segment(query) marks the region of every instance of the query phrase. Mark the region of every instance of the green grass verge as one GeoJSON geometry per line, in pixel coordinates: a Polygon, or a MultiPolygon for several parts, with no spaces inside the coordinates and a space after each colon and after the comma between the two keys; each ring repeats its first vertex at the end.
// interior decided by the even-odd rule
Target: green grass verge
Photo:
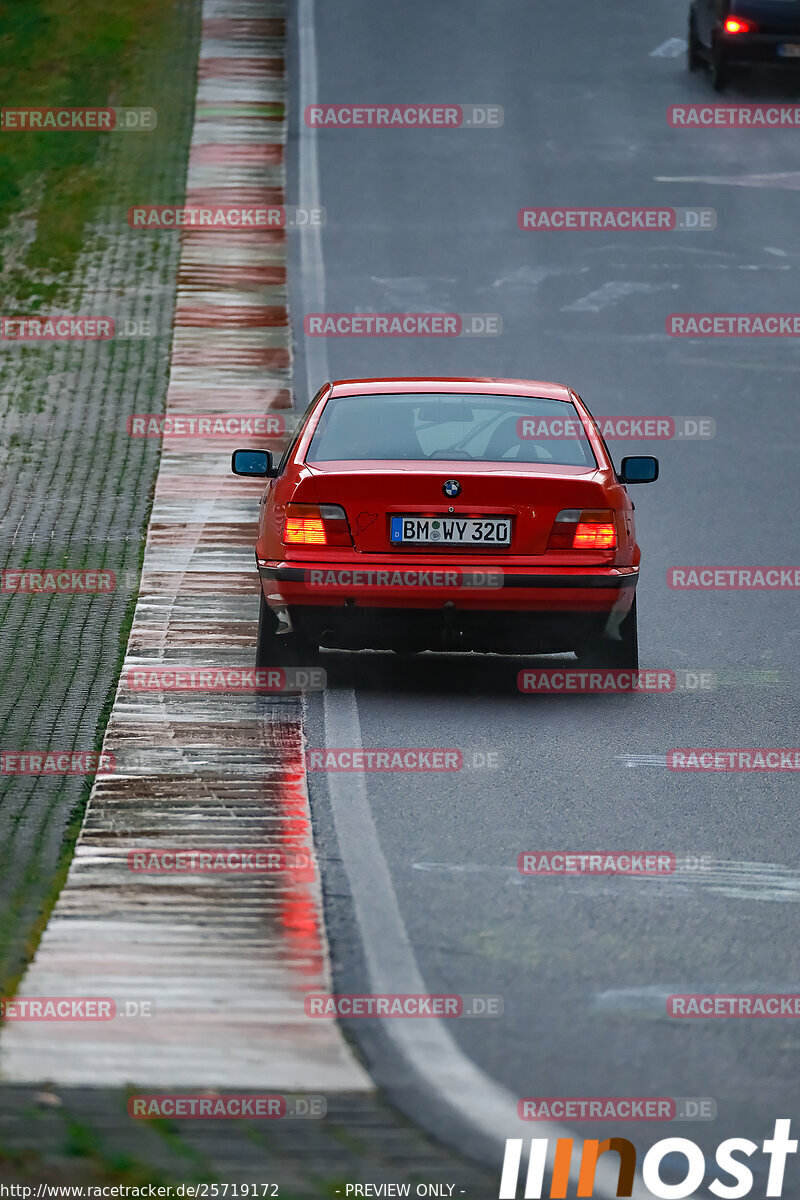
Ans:
{"type": "MultiPolygon", "coordinates": [[[[170,36],[176,0],[48,0],[6,0],[0,3],[0,92],[5,107],[90,107],[155,105],[148,86],[147,55],[170,36]]],[[[104,199],[102,141],[109,138],[148,139],[148,132],[36,131],[0,130],[0,238],[3,278],[0,302],[15,301],[31,312],[58,297],[59,277],[70,270],[83,246],[84,228],[104,199]]]]}

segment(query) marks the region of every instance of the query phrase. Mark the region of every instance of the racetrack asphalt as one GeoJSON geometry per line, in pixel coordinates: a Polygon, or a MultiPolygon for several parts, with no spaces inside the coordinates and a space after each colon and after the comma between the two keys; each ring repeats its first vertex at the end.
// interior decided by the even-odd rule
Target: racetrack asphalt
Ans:
{"type": "MultiPolygon", "coordinates": [[[[794,822],[796,779],[789,773],[685,773],[668,770],[665,755],[675,747],[791,747],[797,744],[798,641],[795,597],[791,591],[686,591],[668,587],[667,571],[679,566],[790,566],[796,562],[798,350],[792,339],[677,339],[665,333],[668,313],[791,312],[795,304],[798,243],[791,130],[683,130],[668,127],[668,105],[717,101],[705,77],[688,75],[682,58],[652,53],[684,32],[684,4],[661,0],[633,13],[628,4],[545,6],[505,0],[502,6],[411,2],[376,10],[365,0],[314,8],[316,101],[323,104],[469,103],[502,105],[505,123],[497,129],[318,129],[315,136],[320,200],[327,213],[313,270],[297,253],[290,297],[297,349],[298,408],[305,361],[308,396],[327,377],[480,375],[558,380],[572,384],[596,414],[707,416],[717,424],[711,439],[611,442],[612,455],[653,452],[662,460],[659,482],[632,491],[643,558],[639,602],[642,665],[711,674],[709,687],[658,695],[544,697],[519,694],[515,673],[526,661],[509,658],[325,654],[329,691],[308,705],[308,744],[325,745],[326,723],[352,731],[354,703],[363,746],[460,747],[471,764],[491,750],[498,764],[452,774],[366,773],[363,786],[392,893],[375,884],[374,905],[396,904],[427,990],[503,996],[502,1019],[449,1022],[458,1050],[514,1096],[654,1096],[714,1098],[716,1121],[613,1127],[642,1146],[672,1133],[693,1138],[707,1152],[728,1135],[763,1139],[796,1102],[800,1043],[789,1020],[670,1020],[664,1002],[672,992],[797,992],[800,856],[794,822]],[[529,206],[692,206],[716,209],[716,229],[696,232],[531,232],[517,228],[518,209],[529,206]],[[334,313],[441,312],[501,314],[500,337],[311,339],[303,334],[303,315],[321,309],[334,313]],[[669,879],[523,878],[515,867],[520,850],[671,850],[689,864],[669,879]]],[[[372,946],[359,925],[329,778],[317,771],[309,777],[315,829],[326,871],[327,919],[338,991],[369,991],[372,946]]],[[[389,1029],[352,1021],[350,1030],[375,1077],[398,1102],[435,1122],[438,1098],[409,1073],[389,1029]]],[[[295,22],[293,96],[296,201],[311,203],[313,180],[304,166],[303,29],[295,22]]],[[[734,83],[724,101],[792,103],[798,94],[790,80],[759,76],[734,83]]],[[[360,887],[377,875],[364,855],[360,887]]]]}

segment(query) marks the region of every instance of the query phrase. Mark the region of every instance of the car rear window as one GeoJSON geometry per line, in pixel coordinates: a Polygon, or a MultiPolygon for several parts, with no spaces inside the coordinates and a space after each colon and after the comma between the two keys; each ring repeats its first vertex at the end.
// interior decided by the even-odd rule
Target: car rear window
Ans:
{"type": "Polygon", "coordinates": [[[327,401],[305,459],[308,463],[347,460],[443,460],[508,463],[541,463],[595,467],[597,463],[574,405],[570,401],[502,395],[445,393],[415,394],[374,394],[333,397],[327,401]]]}

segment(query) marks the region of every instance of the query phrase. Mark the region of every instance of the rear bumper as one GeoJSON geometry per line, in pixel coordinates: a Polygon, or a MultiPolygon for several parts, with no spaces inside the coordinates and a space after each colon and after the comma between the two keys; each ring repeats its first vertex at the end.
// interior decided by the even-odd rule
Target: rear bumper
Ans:
{"type": "Polygon", "coordinates": [[[800,44],[800,32],[795,34],[756,34],[720,35],[716,41],[716,47],[722,61],[731,66],[766,65],[794,68],[800,71],[800,58],[783,56],[779,51],[780,47],[787,44],[800,44]]]}
{"type": "Polygon", "coordinates": [[[612,635],[615,627],[607,613],[580,613],[544,612],[529,613],[447,609],[406,609],[304,606],[289,611],[293,629],[312,644],[345,649],[388,649],[455,650],[527,654],[566,652],[595,639],[612,635]]]}
{"type": "Polygon", "coordinates": [[[393,648],[410,645],[422,648],[455,648],[527,652],[567,650],[595,637],[613,636],[633,603],[639,568],[587,567],[504,568],[501,573],[484,564],[456,570],[391,562],[367,567],[329,564],[322,567],[281,563],[258,563],[264,596],[278,617],[280,629],[293,629],[319,644],[347,648],[393,648]]]}

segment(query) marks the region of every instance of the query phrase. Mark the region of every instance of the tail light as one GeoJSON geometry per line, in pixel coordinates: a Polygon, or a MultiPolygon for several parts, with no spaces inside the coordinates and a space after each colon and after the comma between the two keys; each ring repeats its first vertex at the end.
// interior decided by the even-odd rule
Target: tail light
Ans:
{"type": "Polygon", "coordinates": [[[617,546],[617,532],[613,510],[581,510],[573,509],[560,511],[555,520],[548,544],[548,550],[614,550],[617,546]]]}
{"type": "Polygon", "coordinates": [[[749,21],[734,17],[729,17],[725,20],[724,29],[726,33],[731,34],[750,33],[755,31],[755,26],[749,21]]]}
{"type": "Polygon", "coordinates": [[[317,505],[289,503],[286,507],[282,541],[285,546],[347,546],[352,547],[353,543],[345,511],[341,506],[325,504],[317,505]]]}

